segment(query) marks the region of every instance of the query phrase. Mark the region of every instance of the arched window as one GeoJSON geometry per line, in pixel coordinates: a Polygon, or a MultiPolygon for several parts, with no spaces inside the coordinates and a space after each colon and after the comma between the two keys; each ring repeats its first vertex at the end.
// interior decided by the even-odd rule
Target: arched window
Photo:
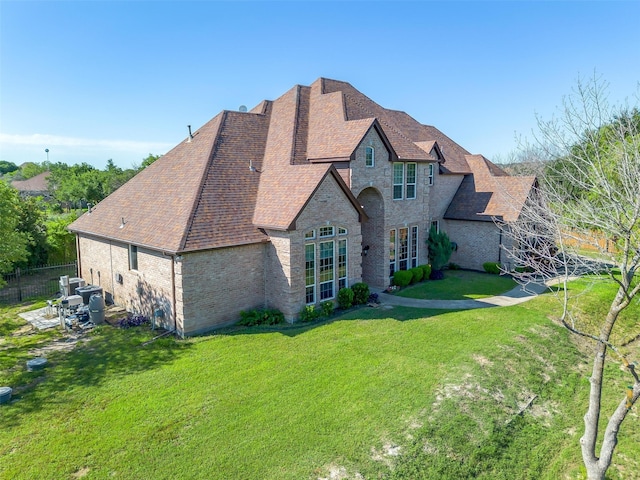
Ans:
{"type": "Polygon", "coordinates": [[[368,167],[374,167],[375,161],[375,152],[373,147],[369,146],[365,148],[365,166],[368,167]]]}

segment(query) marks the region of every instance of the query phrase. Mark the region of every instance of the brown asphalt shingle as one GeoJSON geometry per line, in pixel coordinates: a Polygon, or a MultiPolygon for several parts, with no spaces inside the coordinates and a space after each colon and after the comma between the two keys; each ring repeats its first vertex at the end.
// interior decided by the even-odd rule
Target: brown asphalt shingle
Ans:
{"type": "Polygon", "coordinates": [[[535,177],[512,177],[481,155],[467,155],[466,160],[473,173],[465,176],[443,218],[448,219],[479,221],[493,221],[493,216],[507,221],[513,221],[517,219],[532,188],[536,181],[535,177]]]}
{"type": "Polygon", "coordinates": [[[224,111],[194,133],[194,139],[186,139],[72,224],[70,230],[173,253],[268,241],[262,228],[283,229],[295,228],[295,220],[320,184],[328,175],[333,176],[343,190],[346,199],[363,215],[361,208],[346,184],[349,179],[347,167],[360,143],[371,128],[376,129],[389,149],[391,159],[432,162],[439,161],[442,173],[475,173],[466,177],[447,212],[450,218],[490,220],[491,215],[509,217],[505,204],[523,202],[533,181],[505,177],[500,169],[480,156],[473,156],[434,127],[423,125],[405,113],[381,107],[347,83],[321,78],[309,86],[296,86],[274,101],[263,101],[247,113],[224,111]],[[445,160],[438,160],[430,153],[436,146],[445,160]],[[500,190],[510,197],[509,201],[498,195],[500,190]]]}

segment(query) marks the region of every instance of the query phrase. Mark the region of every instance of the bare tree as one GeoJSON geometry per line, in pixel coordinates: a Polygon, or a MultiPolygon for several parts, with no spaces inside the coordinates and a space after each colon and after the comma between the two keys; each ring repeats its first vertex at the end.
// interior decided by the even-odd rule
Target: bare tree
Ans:
{"type": "Polygon", "coordinates": [[[593,356],[588,409],[584,417],[584,433],[580,440],[583,459],[589,479],[604,479],[615,449],[619,430],[627,414],[640,397],[640,382],[630,350],[621,345],[614,329],[624,310],[632,303],[640,300],[640,115],[637,106],[610,106],[607,101],[607,84],[595,77],[587,82],[580,82],[572,94],[564,99],[560,115],[549,121],[538,120],[539,133],[535,139],[536,148],[530,150],[544,166],[544,172],[522,211],[518,221],[501,227],[513,244],[506,250],[519,266],[515,274],[521,282],[554,280],[558,285],[553,290],[561,303],[560,321],[570,331],[587,339],[593,347],[593,356]],[[593,282],[608,281],[617,289],[606,314],[594,324],[586,321],[587,316],[576,305],[576,298],[566,284],[577,277],[586,278],[593,282]],[[620,393],[621,399],[612,413],[601,411],[605,362],[618,361],[629,375],[629,387],[620,393]],[[601,414],[607,423],[598,453],[598,431],[601,414]],[[596,254],[585,255],[585,248],[596,254]]]}

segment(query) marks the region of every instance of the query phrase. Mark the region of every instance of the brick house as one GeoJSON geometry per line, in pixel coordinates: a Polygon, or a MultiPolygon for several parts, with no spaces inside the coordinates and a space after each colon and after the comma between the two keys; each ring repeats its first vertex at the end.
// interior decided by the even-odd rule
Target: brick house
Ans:
{"type": "Polygon", "coordinates": [[[492,219],[514,220],[535,183],[534,177],[512,177],[480,155],[472,155],[433,126],[422,125],[404,112],[385,109],[345,82],[320,78],[309,86],[295,86],[275,101],[264,101],[248,112],[223,111],[69,226],[77,234],[79,273],[89,283],[101,285],[117,303],[142,314],[162,310],[164,326],[182,335],[193,335],[236,322],[241,310],[257,307],[279,308],[291,322],[303,306],[335,299],[340,288],[362,281],[380,289],[388,285],[392,271],[428,263],[426,240],[431,225],[448,232],[458,248],[451,260],[466,268],[481,269],[484,261],[501,261],[501,236],[492,219]]]}

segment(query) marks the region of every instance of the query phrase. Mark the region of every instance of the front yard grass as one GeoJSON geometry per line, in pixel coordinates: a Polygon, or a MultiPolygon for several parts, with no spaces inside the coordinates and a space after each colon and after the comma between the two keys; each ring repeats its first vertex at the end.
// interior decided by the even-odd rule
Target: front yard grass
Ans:
{"type": "MultiPolygon", "coordinates": [[[[120,478],[125,479],[278,479],[377,478],[400,479],[441,478],[574,478],[580,469],[578,441],[585,404],[589,360],[575,348],[566,330],[548,321],[548,300],[544,297],[516,307],[449,312],[398,307],[361,308],[329,321],[314,324],[229,329],[213,335],[181,341],[166,337],[144,345],[154,334],[146,329],[120,330],[104,325],[71,352],[51,353],[49,367],[28,380],[17,374],[24,369],[24,355],[1,363],[3,380],[29,381],[11,404],[0,406],[0,479],[120,478]],[[535,400],[521,415],[517,413],[535,395],[535,400]]],[[[622,473],[639,471],[640,443],[636,408],[624,426],[611,478],[629,478],[622,473]]],[[[606,400],[606,408],[618,402],[626,378],[614,365],[608,369],[608,382],[622,387],[606,400]]],[[[0,310],[1,337],[7,342],[18,327],[7,310],[0,310]]]]}
{"type": "Polygon", "coordinates": [[[420,299],[430,299],[453,300],[475,299],[499,295],[508,291],[516,286],[516,282],[508,276],[496,275],[478,272],[462,270],[447,270],[443,273],[446,277],[442,280],[428,280],[405,288],[397,292],[397,296],[420,299]]]}

